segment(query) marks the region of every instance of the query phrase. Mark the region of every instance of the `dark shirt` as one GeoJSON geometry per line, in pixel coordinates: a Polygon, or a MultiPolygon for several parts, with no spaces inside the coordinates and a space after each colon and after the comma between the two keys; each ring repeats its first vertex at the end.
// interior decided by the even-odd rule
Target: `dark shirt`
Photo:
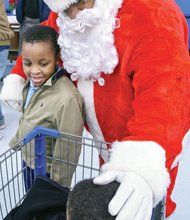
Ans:
{"type": "Polygon", "coordinates": [[[26,195],[20,205],[12,209],[9,213],[4,219],[5,220],[61,220],[66,220],[66,205],[69,192],[69,188],[60,185],[54,181],[46,177],[44,177],[38,176],[35,180],[31,188],[26,195]]]}
{"type": "Polygon", "coordinates": [[[24,0],[24,15],[27,17],[32,18],[34,19],[39,18],[39,0],[24,0]]]}
{"type": "Polygon", "coordinates": [[[34,19],[39,18],[41,23],[42,22],[44,21],[48,18],[50,11],[49,7],[47,6],[43,0],[17,0],[16,13],[16,17],[19,23],[22,24],[23,21],[25,16],[29,18],[33,18],[34,19]]]}

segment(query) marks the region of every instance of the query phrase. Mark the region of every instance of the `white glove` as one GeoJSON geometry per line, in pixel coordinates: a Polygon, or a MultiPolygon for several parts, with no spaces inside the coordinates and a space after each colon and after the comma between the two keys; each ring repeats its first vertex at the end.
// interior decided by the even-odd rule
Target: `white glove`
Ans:
{"type": "Polygon", "coordinates": [[[109,210],[110,214],[115,215],[118,213],[116,220],[149,220],[151,216],[152,209],[163,199],[166,194],[170,181],[169,174],[166,168],[165,163],[165,152],[163,148],[155,142],[149,141],[124,141],[120,142],[116,141],[112,145],[111,153],[109,161],[101,167],[102,175],[94,179],[94,184],[106,184],[111,182],[115,180],[121,183],[117,191],[115,196],[109,205],[109,210]]]}
{"type": "Polygon", "coordinates": [[[6,104],[7,104],[13,109],[19,111],[21,111],[21,107],[23,99],[22,96],[22,90],[24,85],[25,79],[20,76],[16,74],[10,74],[5,78],[3,80],[3,85],[0,96],[0,100],[6,104]]]}
{"type": "Polygon", "coordinates": [[[150,220],[152,212],[153,206],[153,193],[150,187],[145,180],[136,174],[131,172],[119,171],[108,171],[94,179],[94,183],[101,185],[107,184],[115,180],[121,183],[115,195],[109,204],[108,211],[113,216],[117,215],[116,220],[150,220]]]}

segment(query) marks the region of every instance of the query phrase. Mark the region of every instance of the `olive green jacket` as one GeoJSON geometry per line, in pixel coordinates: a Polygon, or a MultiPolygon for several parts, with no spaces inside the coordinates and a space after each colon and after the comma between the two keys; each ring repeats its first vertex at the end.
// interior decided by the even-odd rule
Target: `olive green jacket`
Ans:
{"type": "MultiPolygon", "coordinates": [[[[9,144],[14,149],[18,147],[17,143],[30,131],[37,126],[43,126],[49,128],[56,129],[60,131],[77,135],[82,135],[83,128],[84,124],[84,102],[82,97],[79,93],[77,89],[71,81],[66,77],[66,76],[62,76],[57,79],[50,78],[38,91],[33,94],[30,100],[26,109],[24,111],[24,107],[27,93],[29,86],[29,81],[27,81],[25,86],[23,90],[23,100],[24,100],[22,108],[23,114],[20,119],[19,123],[19,127],[15,136],[9,144]]],[[[76,150],[76,144],[69,144],[68,148],[68,141],[58,139],[54,140],[47,138],[46,141],[46,153],[47,157],[57,157],[64,160],[76,163],[78,162],[79,154],[80,156],[81,145],[77,146],[76,150]]],[[[66,186],[70,186],[71,181],[75,166],[68,166],[68,164],[60,163],[59,161],[48,159],[47,162],[47,171],[55,181],[66,186]]],[[[30,146],[24,147],[22,152],[23,154],[23,159],[26,161],[27,165],[34,159],[34,143],[32,140],[30,151],[29,148],[30,146]]],[[[32,163],[32,169],[34,166],[32,163]]]]}

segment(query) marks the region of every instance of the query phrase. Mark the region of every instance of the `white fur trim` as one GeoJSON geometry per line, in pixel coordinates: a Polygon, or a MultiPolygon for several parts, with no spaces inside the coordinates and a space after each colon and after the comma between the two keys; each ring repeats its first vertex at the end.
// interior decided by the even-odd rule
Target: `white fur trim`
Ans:
{"type": "Polygon", "coordinates": [[[18,101],[22,102],[22,91],[24,84],[25,81],[23,77],[22,77],[17,74],[11,74],[9,75],[3,79],[3,85],[0,96],[0,100],[3,101],[18,101]]]}
{"type": "MultiPolygon", "coordinates": [[[[55,13],[62,12],[68,8],[69,8],[69,6],[73,4],[78,2],[78,0],[44,0],[44,1],[52,11],[57,12],[55,13]]],[[[116,7],[121,7],[121,5],[123,1],[124,0],[113,0],[114,3],[116,7]]],[[[110,0],[100,0],[106,2],[107,2],[110,4],[112,3],[109,3],[110,0]]]]}
{"type": "MultiPolygon", "coordinates": [[[[77,87],[84,99],[86,112],[86,120],[90,130],[90,132],[94,139],[100,141],[105,142],[105,140],[104,138],[100,127],[96,116],[94,102],[94,92],[93,94],[94,88],[94,84],[92,81],[82,80],[80,79],[78,82],[77,87]]],[[[98,152],[106,163],[108,160],[109,154],[108,156],[108,151],[107,151],[102,150],[98,152]]],[[[101,146],[106,148],[108,148],[105,146],[101,146]]]]}
{"type": "Polygon", "coordinates": [[[77,2],[79,0],[44,0],[44,1],[52,11],[57,12],[55,13],[61,12],[67,9],[67,7],[68,9],[70,5],[77,2]]]}
{"type": "Polygon", "coordinates": [[[110,161],[106,164],[104,164],[102,168],[103,172],[108,170],[127,171],[133,172],[137,174],[143,178],[150,186],[153,192],[154,198],[154,206],[157,205],[160,200],[166,195],[167,189],[170,183],[169,175],[165,166],[165,152],[163,148],[155,142],[147,141],[131,141],[117,142],[117,141],[113,143],[111,153],[110,161]]]}

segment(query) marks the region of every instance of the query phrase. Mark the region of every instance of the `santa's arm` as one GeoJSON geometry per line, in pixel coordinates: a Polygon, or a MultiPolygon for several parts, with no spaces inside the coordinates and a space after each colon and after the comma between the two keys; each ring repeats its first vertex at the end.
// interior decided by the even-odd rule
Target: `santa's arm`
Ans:
{"type": "MultiPolygon", "coordinates": [[[[20,111],[22,102],[22,90],[24,85],[25,79],[26,81],[26,76],[23,70],[22,63],[22,57],[23,56],[19,55],[14,66],[11,71],[11,72],[3,81],[3,86],[1,92],[0,99],[14,109],[20,111]]],[[[56,24],[57,14],[53,12],[50,12],[50,14],[47,20],[41,23],[41,25],[44,25],[52,27],[57,31],[58,31],[58,28],[56,24]]]]}
{"type": "MultiPolygon", "coordinates": [[[[146,188],[146,183],[152,192],[153,204],[154,207],[165,195],[170,182],[169,173],[172,169],[175,161],[181,152],[182,148],[182,141],[189,128],[189,107],[190,63],[188,51],[184,39],[185,34],[176,23],[176,34],[163,26],[160,29],[148,30],[143,33],[138,33],[138,30],[134,30],[133,40],[137,42],[129,42],[134,45],[128,64],[133,79],[132,83],[134,91],[134,100],[132,104],[134,115],[130,119],[128,123],[128,128],[130,135],[119,142],[113,144],[110,161],[103,166],[103,175],[95,179],[95,183],[104,184],[115,179],[122,183],[119,190],[110,204],[110,213],[114,215],[119,213],[117,219],[133,219],[135,213],[143,219],[150,219],[151,194],[146,188]],[[134,204],[142,198],[142,204],[134,204]],[[134,36],[140,36],[137,41],[134,36]],[[146,202],[147,212],[144,208],[146,202]],[[134,184],[135,180],[139,184],[134,184]],[[145,186],[143,191],[142,185],[145,186]]],[[[126,57],[129,56],[130,51],[126,51],[126,57]]]]}
{"type": "MultiPolygon", "coordinates": [[[[134,71],[133,81],[132,82],[135,93],[134,94],[134,100],[132,104],[134,112],[134,116],[129,119],[128,126],[130,136],[124,139],[124,141],[152,141],[158,144],[165,152],[166,162],[166,166],[169,172],[172,169],[174,161],[181,152],[182,148],[182,141],[189,128],[189,113],[190,107],[189,102],[190,88],[189,90],[190,78],[190,63],[188,51],[185,43],[183,40],[182,33],[178,33],[174,34],[169,31],[162,31],[160,30],[156,37],[152,37],[155,33],[141,35],[142,39],[139,41],[134,54],[132,57],[131,67],[134,71]]],[[[157,161],[159,156],[156,155],[157,161]]]]}

